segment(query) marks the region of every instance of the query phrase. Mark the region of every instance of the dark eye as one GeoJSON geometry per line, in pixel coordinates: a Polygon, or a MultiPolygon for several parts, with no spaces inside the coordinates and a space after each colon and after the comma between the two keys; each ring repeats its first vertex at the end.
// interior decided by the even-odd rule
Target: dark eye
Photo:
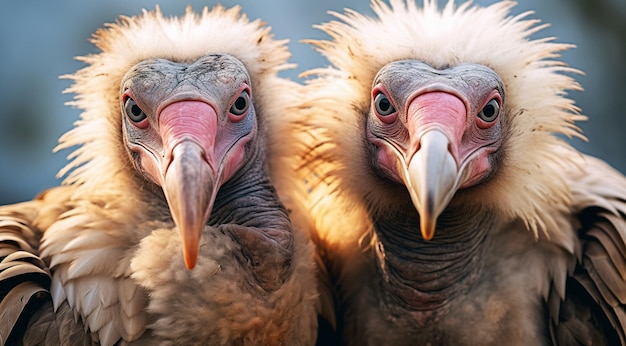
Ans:
{"type": "Polygon", "coordinates": [[[387,116],[392,114],[396,112],[396,110],[393,106],[391,102],[385,94],[381,92],[379,92],[375,97],[374,102],[377,113],[382,116],[387,116]]]}
{"type": "Polygon", "coordinates": [[[484,121],[487,122],[493,122],[497,117],[499,113],[500,107],[500,106],[498,102],[495,98],[490,100],[484,108],[478,113],[478,117],[484,121]]]}
{"type": "Polygon", "coordinates": [[[235,115],[241,115],[245,113],[248,109],[250,104],[250,98],[249,94],[247,90],[244,90],[235,101],[231,107],[230,112],[235,115]]]}
{"type": "Polygon", "coordinates": [[[125,112],[130,120],[136,123],[138,123],[147,118],[147,117],[145,113],[137,104],[132,98],[128,97],[125,103],[125,112]]]}

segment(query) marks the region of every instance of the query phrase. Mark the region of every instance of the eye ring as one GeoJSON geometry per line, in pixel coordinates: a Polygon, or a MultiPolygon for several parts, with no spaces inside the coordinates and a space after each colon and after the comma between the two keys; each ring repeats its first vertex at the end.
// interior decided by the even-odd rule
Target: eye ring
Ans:
{"type": "Polygon", "coordinates": [[[493,98],[488,102],[478,114],[478,117],[483,121],[487,123],[491,123],[495,121],[499,115],[500,109],[500,105],[497,99],[493,98]]]}
{"type": "Polygon", "coordinates": [[[234,115],[238,117],[243,115],[248,111],[250,104],[250,98],[249,91],[247,90],[242,90],[238,98],[234,101],[229,111],[234,115]]]}
{"type": "Polygon", "coordinates": [[[377,115],[382,118],[384,117],[388,117],[397,112],[392,103],[387,96],[382,92],[378,92],[374,98],[374,104],[377,115]]]}
{"type": "Polygon", "coordinates": [[[124,103],[124,111],[126,115],[133,123],[138,124],[147,118],[146,114],[137,104],[131,97],[127,97],[124,103]]]}

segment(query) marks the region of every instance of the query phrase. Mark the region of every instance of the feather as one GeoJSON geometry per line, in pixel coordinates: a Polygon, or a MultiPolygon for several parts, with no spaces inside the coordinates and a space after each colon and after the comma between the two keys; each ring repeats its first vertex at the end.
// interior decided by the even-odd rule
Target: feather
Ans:
{"type": "Polygon", "coordinates": [[[58,172],[65,185],[46,190],[32,201],[0,208],[0,252],[10,263],[1,263],[0,287],[9,287],[0,304],[13,306],[2,313],[10,315],[0,330],[2,339],[29,344],[314,344],[317,325],[312,245],[307,235],[292,227],[284,207],[275,192],[265,163],[273,154],[266,144],[268,136],[281,136],[274,126],[287,111],[281,95],[290,98],[300,94],[300,86],[277,76],[279,72],[293,67],[285,40],[275,40],[268,26],[259,20],[250,20],[238,6],[228,9],[219,5],[196,14],[189,6],[181,17],[168,17],[158,8],[133,17],[124,16],[98,30],[90,39],[99,52],[78,59],[87,65],[72,75],[62,76],[74,82],[67,92],[76,94],[69,105],[82,109],[81,119],[60,139],[55,151],[72,148],[68,164],[58,172]],[[37,306],[15,299],[44,294],[37,306]],[[142,124],[140,117],[151,118],[142,124]]]}
{"type": "Polygon", "coordinates": [[[318,26],[329,38],[308,41],[331,65],[304,72],[306,98],[291,100],[294,111],[283,126],[292,145],[281,152],[295,173],[278,184],[296,225],[310,230],[322,265],[320,288],[323,300],[336,302],[333,310],[325,312],[327,321],[338,321],[336,329],[345,344],[455,344],[461,341],[468,344],[624,344],[624,271],[626,251],[626,178],[599,160],[583,155],[562,140],[562,136],[584,138],[576,123],[587,119],[566,93],[582,89],[572,76],[582,73],[560,61],[560,54],[574,46],[538,34],[547,25],[532,17],[532,12],[510,15],[515,2],[503,1],[484,7],[450,1],[441,9],[436,1],[424,0],[422,7],[411,0],[371,1],[373,16],[350,10],[332,14],[336,19],[318,26]],[[496,102],[495,118],[486,123],[480,112],[492,101],[496,102]],[[441,144],[431,157],[418,162],[415,158],[441,144]],[[442,200],[433,191],[444,189],[442,200]]]}

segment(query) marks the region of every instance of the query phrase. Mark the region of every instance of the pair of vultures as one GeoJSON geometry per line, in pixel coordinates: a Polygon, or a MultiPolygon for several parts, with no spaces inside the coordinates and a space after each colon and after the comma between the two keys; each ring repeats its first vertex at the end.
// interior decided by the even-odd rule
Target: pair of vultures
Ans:
{"type": "Polygon", "coordinates": [[[626,343],[626,178],[603,162],[575,151],[562,137],[583,137],[575,123],[585,118],[566,92],[581,89],[571,75],[579,72],[559,60],[559,54],[572,46],[531,36],[545,26],[525,14],[511,16],[512,1],[482,7],[450,2],[441,9],[433,0],[417,5],[411,0],[372,0],[373,17],[348,10],[320,27],[329,39],[308,41],[330,64],[304,73],[302,84],[277,75],[292,66],[285,40],[276,40],[263,22],[249,19],[236,8],[217,7],[170,18],[157,8],[134,17],[124,17],[96,32],[92,39],[100,53],[80,58],[87,65],[71,76],[72,106],[82,109],[81,119],[61,139],[57,149],[75,148],[61,174],[65,184],[43,191],[34,200],[0,207],[0,340],[6,345],[158,345],[311,345],[315,344],[378,345],[613,345],[626,343]]]}

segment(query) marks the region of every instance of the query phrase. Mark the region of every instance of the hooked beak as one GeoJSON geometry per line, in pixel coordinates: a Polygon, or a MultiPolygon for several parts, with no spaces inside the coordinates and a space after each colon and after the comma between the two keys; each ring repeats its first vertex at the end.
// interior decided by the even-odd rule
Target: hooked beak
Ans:
{"type": "Polygon", "coordinates": [[[163,188],[173,219],[179,230],[183,245],[183,255],[186,267],[190,270],[194,268],[198,255],[200,237],[210,216],[216,194],[219,188],[218,180],[210,164],[204,158],[203,148],[191,141],[183,141],[175,146],[171,153],[173,158],[164,176],[164,183],[163,188]]]}
{"type": "Polygon", "coordinates": [[[217,162],[214,152],[214,147],[217,130],[217,116],[214,109],[208,104],[198,101],[179,101],[164,108],[161,112],[159,119],[159,126],[166,156],[165,165],[162,175],[162,187],[173,219],[182,238],[184,262],[188,269],[194,269],[198,255],[200,238],[210,216],[216,196],[221,184],[217,162]]]}
{"type": "Polygon", "coordinates": [[[422,236],[426,241],[433,238],[437,223],[437,219],[446,208],[460,186],[465,180],[465,170],[462,166],[458,157],[458,149],[464,129],[466,118],[466,109],[464,103],[454,95],[442,92],[430,92],[418,96],[410,103],[407,116],[407,125],[411,138],[410,153],[414,153],[404,163],[401,174],[410,195],[413,203],[420,216],[420,228],[422,236]]]}
{"type": "Polygon", "coordinates": [[[437,220],[452,198],[458,187],[459,176],[456,161],[452,154],[448,151],[449,141],[441,131],[433,130],[424,134],[421,139],[421,147],[410,160],[405,168],[405,182],[411,197],[412,201],[420,216],[420,227],[423,238],[428,241],[434,236],[437,220]]]}

